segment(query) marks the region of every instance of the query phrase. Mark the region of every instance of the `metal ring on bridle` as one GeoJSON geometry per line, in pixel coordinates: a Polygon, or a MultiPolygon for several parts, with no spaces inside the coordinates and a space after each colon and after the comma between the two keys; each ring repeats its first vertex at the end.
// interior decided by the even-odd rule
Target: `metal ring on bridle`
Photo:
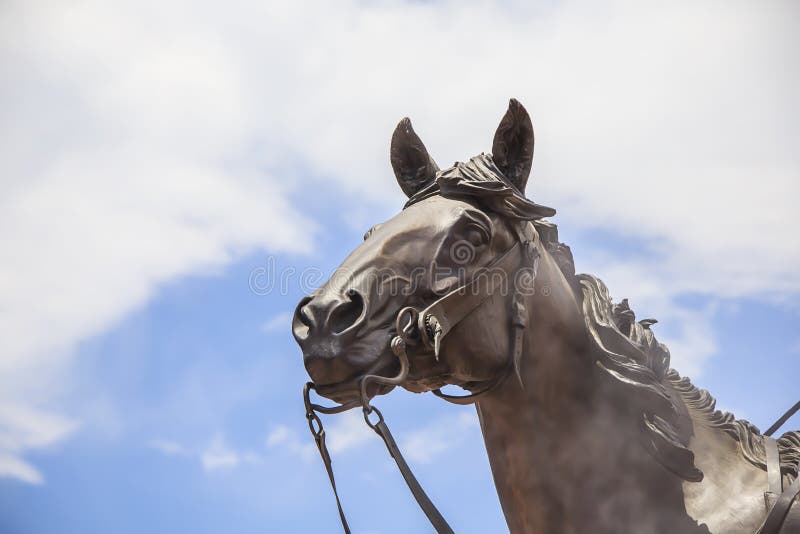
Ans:
{"type": "Polygon", "coordinates": [[[398,312],[395,325],[398,337],[402,339],[407,345],[414,346],[419,342],[420,338],[417,324],[419,313],[415,308],[409,306],[403,308],[398,312]]]}
{"type": "Polygon", "coordinates": [[[371,405],[367,405],[363,407],[363,416],[366,423],[369,427],[375,430],[378,425],[383,422],[383,416],[381,412],[375,407],[371,405]],[[378,417],[378,421],[374,423],[368,418],[372,413],[376,413],[378,417]]]}
{"type": "Polygon", "coordinates": [[[410,366],[407,354],[405,349],[406,345],[405,341],[399,334],[392,338],[391,343],[392,351],[398,358],[400,362],[400,369],[395,377],[385,377],[378,375],[366,375],[360,379],[360,399],[362,407],[366,409],[371,407],[367,393],[367,386],[371,383],[394,386],[402,384],[406,379],[408,375],[410,366]]]}
{"type": "Polygon", "coordinates": [[[304,387],[303,392],[304,402],[307,415],[317,412],[330,415],[331,414],[337,414],[357,407],[361,404],[357,399],[344,404],[330,407],[312,403],[310,400],[310,390],[318,391],[316,385],[312,382],[307,382],[304,387]]]}

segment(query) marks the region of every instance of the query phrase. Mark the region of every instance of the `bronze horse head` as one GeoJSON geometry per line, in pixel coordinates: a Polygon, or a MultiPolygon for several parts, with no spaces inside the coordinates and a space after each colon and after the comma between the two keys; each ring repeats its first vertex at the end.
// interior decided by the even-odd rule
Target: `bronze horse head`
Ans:
{"type": "MultiPolygon", "coordinates": [[[[353,395],[358,378],[368,373],[391,373],[398,364],[387,343],[395,332],[395,316],[404,307],[422,308],[474,276],[511,248],[518,238],[515,227],[554,214],[554,210],[529,202],[523,195],[533,157],[533,131],[528,113],[514,100],[496,132],[492,156],[484,154],[441,172],[406,118],[400,122],[391,139],[391,161],[399,184],[409,198],[404,210],[390,220],[369,230],[362,245],[355,249],[320,289],[297,306],[293,328],[295,336],[303,351],[306,368],[322,394],[340,402],[353,395]]],[[[447,384],[467,385],[488,380],[505,368],[508,338],[497,335],[498,325],[507,325],[512,285],[533,280],[508,280],[501,292],[481,304],[480,312],[464,319],[449,336],[434,359],[426,351],[412,353],[411,373],[403,387],[420,393],[447,384]]]]}
{"type": "MultiPolygon", "coordinates": [[[[472,393],[463,403],[475,401],[497,490],[511,533],[624,532],[653,533],[756,532],[765,520],[776,481],[768,476],[771,442],[751,424],[714,410],[714,399],[669,368],[669,350],[654,337],[651,320],[637,321],[626,300],[614,305],[603,282],[590,275],[576,275],[570,248],[559,242],[556,226],[544,220],[556,211],[526,199],[525,191],[533,160],[534,136],[530,116],[514,99],[495,133],[492,151],[440,171],[407,119],[402,120],[392,136],[390,158],[398,183],[409,199],[401,213],[372,229],[325,284],[297,305],[292,328],[316,391],[339,403],[363,402],[398,385],[415,392],[439,391],[443,385],[458,385],[472,393]],[[367,383],[363,377],[396,377],[367,383]]],[[[787,432],[776,443],[779,486],[795,486],[800,458],[800,432],[787,432]]],[[[800,532],[800,512],[795,505],[788,514],[783,532],[800,532]]]]}

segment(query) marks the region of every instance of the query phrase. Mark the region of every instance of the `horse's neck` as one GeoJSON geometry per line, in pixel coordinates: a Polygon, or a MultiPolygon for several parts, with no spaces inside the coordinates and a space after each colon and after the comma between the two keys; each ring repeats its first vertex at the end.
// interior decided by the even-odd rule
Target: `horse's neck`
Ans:
{"type": "Polygon", "coordinates": [[[544,254],[537,277],[539,288],[547,287],[547,291],[538,291],[528,303],[530,318],[520,372],[524,388],[512,377],[479,403],[478,412],[495,483],[511,533],[548,532],[629,532],[631,524],[641,528],[637,532],[693,532],[687,526],[685,516],[665,519],[657,510],[672,511],[683,507],[680,482],[652,460],[639,444],[631,424],[621,420],[620,408],[597,390],[588,356],[582,317],[570,288],[550,257],[544,254]]]}
{"type": "Polygon", "coordinates": [[[764,503],[764,494],[768,486],[766,471],[745,460],[739,443],[731,436],[709,423],[708,413],[689,408],[689,413],[693,426],[693,434],[690,444],[696,466],[705,473],[702,482],[683,484],[686,507],[689,514],[699,522],[707,524],[712,532],[755,532],[763,520],[765,512],[764,503]]]}

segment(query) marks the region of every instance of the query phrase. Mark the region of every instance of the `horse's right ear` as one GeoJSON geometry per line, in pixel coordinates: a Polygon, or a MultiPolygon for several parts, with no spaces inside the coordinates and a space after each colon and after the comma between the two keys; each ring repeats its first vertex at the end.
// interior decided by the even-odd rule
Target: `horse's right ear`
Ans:
{"type": "Polygon", "coordinates": [[[390,160],[398,183],[403,191],[409,198],[434,181],[436,172],[440,169],[430,156],[424,145],[412,128],[411,121],[407,118],[403,118],[396,128],[391,139],[390,160]]]}

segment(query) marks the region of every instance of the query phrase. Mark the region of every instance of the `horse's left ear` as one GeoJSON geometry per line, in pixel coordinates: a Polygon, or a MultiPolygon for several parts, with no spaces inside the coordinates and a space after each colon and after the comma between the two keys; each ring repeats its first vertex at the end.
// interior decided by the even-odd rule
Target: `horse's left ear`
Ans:
{"type": "Polygon", "coordinates": [[[493,140],[492,155],[495,164],[516,187],[524,195],[526,185],[532,166],[534,147],[534,134],[531,120],[525,108],[515,99],[511,99],[507,111],[498,127],[493,140]]]}

